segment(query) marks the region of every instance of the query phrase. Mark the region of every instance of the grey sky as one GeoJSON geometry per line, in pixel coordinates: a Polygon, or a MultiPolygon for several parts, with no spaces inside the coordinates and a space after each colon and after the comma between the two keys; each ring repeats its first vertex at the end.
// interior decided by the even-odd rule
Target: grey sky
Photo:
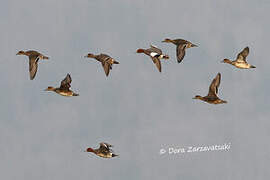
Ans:
{"type": "Polygon", "coordinates": [[[192,0],[187,1],[173,0],[169,1],[153,0],[123,0],[113,1],[93,0],[89,1],[53,0],[42,1],[36,0],[23,1],[13,0],[2,0],[0,4],[0,47],[1,51],[0,60],[1,100],[0,111],[1,115],[0,136],[0,179],[11,180],[23,179],[32,180],[86,179],[103,180],[108,179],[127,180],[150,179],[197,180],[208,179],[231,180],[246,179],[244,180],[263,179],[269,177],[270,144],[268,140],[270,135],[269,126],[269,84],[270,76],[268,55],[270,2],[266,1],[238,0],[215,1],[211,0],[198,1],[192,0]],[[179,155],[159,155],[160,148],[219,144],[228,143],[232,144],[229,152],[209,152],[179,155]],[[222,99],[227,100],[229,104],[213,106],[191,99],[195,94],[206,95],[211,81],[216,75],[220,71],[222,75],[219,95],[222,99]],[[28,71],[28,61],[26,57],[16,55],[17,51],[34,49],[50,57],[49,61],[40,62],[36,78],[30,82],[28,71]],[[162,62],[163,73],[159,73],[149,57],[135,53],[137,48],[147,48],[151,43],[159,47],[172,58],[162,62]],[[249,70],[240,70],[219,62],[224,58],[233,58],[246,46],[250,46],[249,62],[258,68],[249,70]],[[72,77],[72,89],[81,95],[78,97],[68,98],[42,91],[48,86],[58,86],[68,72],[72,77]],[[175,45],[160,43],[165,38],[184,38],[200,46],[187,50],[185,58],[181,64],[176,63],[175,45]],[[96,147],[101,140],[115,145],[114,150],[120,157],[112,159],[102,159],[82,151],[89,146],[96,147]],[[101,65],[94,60],[82,58],[88,53],[107,53],[119,61],[121,65],[115,65],[107,79],[101,65]]]}

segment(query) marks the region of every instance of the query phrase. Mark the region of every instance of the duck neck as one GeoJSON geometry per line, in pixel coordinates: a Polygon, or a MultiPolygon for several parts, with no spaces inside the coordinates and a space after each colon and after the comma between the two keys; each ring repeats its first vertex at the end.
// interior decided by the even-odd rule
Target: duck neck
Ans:
{"type": "Polygon", "coordinates": [[[232,61],[228,59],[224,59],[223,62],[228,64],[232,64],[232,61]]]}

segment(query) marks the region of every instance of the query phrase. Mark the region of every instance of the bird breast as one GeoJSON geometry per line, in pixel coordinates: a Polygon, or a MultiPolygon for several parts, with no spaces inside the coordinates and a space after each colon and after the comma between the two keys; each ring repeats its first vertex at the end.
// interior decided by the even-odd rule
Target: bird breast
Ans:
{"type": "Polygon", "coordinates": [[[235,66],[239,68],[246,69],[250,68],[250,64],[244,63],[245,62],[241,63],[243,62],[238,63],[240,62],[235,62],[235,66]]]}

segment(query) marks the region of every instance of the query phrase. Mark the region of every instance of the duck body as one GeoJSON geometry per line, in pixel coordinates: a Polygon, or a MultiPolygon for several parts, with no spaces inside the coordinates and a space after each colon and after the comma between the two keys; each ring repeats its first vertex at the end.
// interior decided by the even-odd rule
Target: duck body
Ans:
{"type": "Polygon", "coordinates": [[[111,152],[106,152],[108,153],[101,152],[97,150],[96,151],[95,149],[96,153],[94,153],[100,157],[105,158],[111,158],[116,156],[118,155],[116,155],[111,152]]]}
{"type": "Polygon", "coordinates": [[[237,56],[236,60],[232,61],[228,59],[225,59],[221,62],[225,63],[230,64],[236,67],[237,68],[241,69],[245,69],[256,68],[256,67],[248,63],[247,64],[246,57],[248,56],[249,52],[249,47],[247,47],[243,49],[237,56]]]}
{"type": "Polygon", "coordinates": [[[50,86],[46,89],[44,90],[47,91],[52,91],[60,95],[65,96],[69,96],[67,97],[74,96],[79,96],[79,94],[75,93],[71,90],[70,89],[71,85],[70,84],[72,80],[70,74],[67,74],[67,75],[64,80],[61,81],[61,86],[57,88],[52,87],[50,86]]]}
{"type": "Polygon", "coordinates": [[[60,95],[65,96],[77,96],[79,95],[73,92],[74,91],[59,88],[56,88],[55,91],[57,93],[60,95]]]}
{"type": "Polygon", "coordinates": [[[210,104],[220,104],[227,103],[227,101],[222,100],[217,97],[206,96],[202,97],[197,95],[198,96],[194,96],[196,97],[192,99],[199,99],[210,104]]]}
{"type": "Polygon", "coordinates": [[[186,40],[182,39],[177,39],[171,40],[173,39],[166,38],[166,39],[161,42],[172,43],[176,45],[176,52],[177,62],[180,63],[181,63],[185,56],[185,53],[186,49],[193,47],[197,47],[198,46],[186,40]]]}
{"type": "Polygon", "coordinates": [[[38,52],[33,50],[28,50],[30,51],[20,51],[15,55],[23,55],[28,56],[29,60],[29,70],[30,80],[33,80],[35,78],[37,71],[38,67],[38,63],[39,59],[49,59],[49,57],[45,56],[42,54],[38,52]]]}
{"type": "Polygon", "coordinates": [[[218,92],[218,88],[220,84],[221,79],[221,75],[219,72],[216,77],[213,80],[209,87],[209,90],[208,95],[203,97],[199,95],[197,95],[192,99],[197,99],[201,100],[210,104],[220,104],[227,103],[227,101],[221,99],[217,96],[218,92]]]}
{"type": "Polygon", "coordinates": [[[113,146],[107,143],[100,143],[100,147],[97,149],[87,148],[86,152],[91,152],[95,154],[100,157],[105,158],[110,158],[118,156],[119,155],[114,154],[112,150],[109,148],[113,147],[113,146]]]}
{"type": "Polygon", "coordinates": [[[113,64],[119,64],[119,62],[114,59],[113,58],[106,54],[102,54],[96,55],[90,53],[84,57],[91,58],[93,58],[100,62],[102,65],[106,76],[108,76],[110,71],[112,68],[113,64]]]}
{"type": "Polygon", "coordinates": [[[161,49],[158,48],[152,45],[150,45],[150,48],[146,49],[139,49],[135,52],[139,53],[143,53],[151,57],[151,58],[153,62],[156,66],[160,73],[161,71],[161,64],[160,60],[163,59],[169,59],[169,56],[162,53],[161,49]]]}
{"type": "Polygon", "coordinates": [[[231,61],[228,59],[224,59],[223,62],[229,64],[230,64],[236,67],[237,68],[241,69],[245,69],[256,68],[256,67],[252,65],[242,61],[236,61],[238,60],[231,61]]]}

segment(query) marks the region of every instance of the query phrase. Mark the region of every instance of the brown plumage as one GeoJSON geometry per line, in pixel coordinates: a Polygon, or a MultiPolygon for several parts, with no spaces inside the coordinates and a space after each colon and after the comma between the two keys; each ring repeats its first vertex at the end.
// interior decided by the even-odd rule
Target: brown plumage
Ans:
{"type": "Polygon", "coordinates": [[[203,97],[199,95],[197,95],[192,99],[198,99],[206,102],[212,104],[218,104],[227,103],[227,101],[222,100],[217,96],[218,92],[218,88],[220,84],[221,79],[221,75],[219,72],[216,77],[213,80],[209,87],[209,90],[208,95],[203,97]]]}
{"type": "Polygon", "coordinates": [[[158,48],[152,45],[151,44],[149,49],[139,49],[135,52],[139,53],[143,53],[151,57],[151,58],[153,62],[156,66],[158,69],[160,73],[161,71],[161,64],[160,59],[169,59],[169,56],[162,53],[161,49],[158,48]]]}
{"type": "Polygon", "coordinates": [[[185,55],[185,50],[188,48],[193,47],[197,47],[197,45],[193,44],[190,42],[186,40],[182,39],[176,39],[172,40],[168,38],[161,42],[172,43],[176,45],[176,53],[177,61],[178,63],[182,62],[183,59],[185,55]]]}
{"type": "Polygon", "coordinates": [[[108,76],[110,71],[112,68],[113,64],[119,64],[119,62],[118,62],[108,55],[104,54],[95,55],[90,53],[84,57],[91,58],[93,58],[100,62],[101,62],[102,65],[105,72],[106,76],[108,76]]]}
{"type": "Polygon", "coordinates": [[[30,80],[33,80],[35,78],[38,67],[38,63],[39,59],[49,59],[49,57],[45,56],[38,52],[36,51],[30,50],[28,51],[20,51],[15,55],[25,55],[29,57],[29,68],[30,80]]]}
{"type": "Polygon", "coordinates": [[[61,83],[60,87],[56,88],[50,86],[46,89],[44,90],[47,91],[53,91],[63,96],[78,96],[80,95],[75,93],[71,90],[70,89],[71,85],[70,85],[72,81],[70,74],[67,74],[65,78],[65,79],[62,80],[61,83]]]}
{"type": "Polygon", "coordinates": [[[109,148],[113,147],[113,146],[107,143],[102,142],[101,144],[100,142],[100,147],[97,149],[88,148],[87,147],[86,152],[91,152],[103,158],[110,158],[118,156],[119,155],[114,154],[112,150],[109,148]]]}
{"type": "Polygon", "coordinates": [[[247,63],[246,58],[248,56],[249,52],[249,47],[245,47],[237,56],[236,60],[232,61],[228,59],[225,59],[221,62],[225,63],[230,64],[236,67],[241,69],[245,69],[256,68],[256,67],[247,63]]]}

